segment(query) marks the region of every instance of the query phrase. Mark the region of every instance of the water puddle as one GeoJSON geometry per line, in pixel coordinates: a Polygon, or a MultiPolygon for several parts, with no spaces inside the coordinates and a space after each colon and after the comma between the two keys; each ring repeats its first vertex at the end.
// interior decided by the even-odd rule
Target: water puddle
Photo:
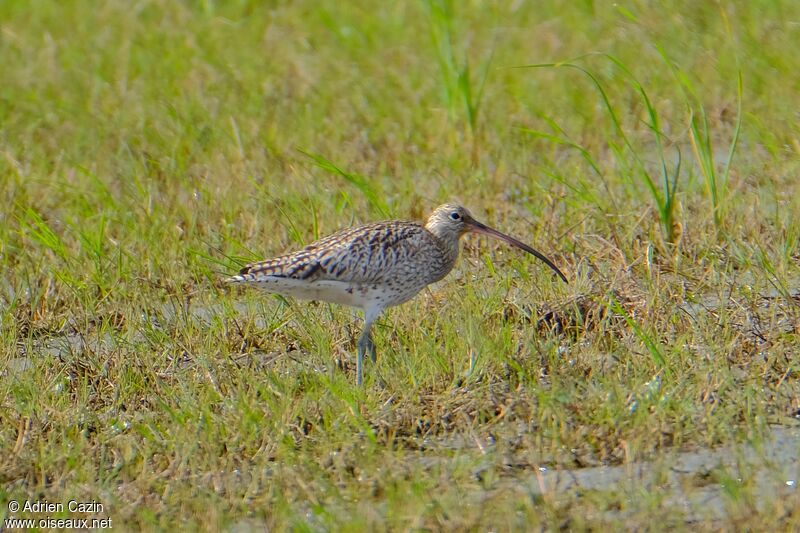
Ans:
{"type": "Polygon", "coordinates": [[[636,463],[620,466],[587,468],[575,470],[552,471],[545,469],[528,482],[528,489],[535,494],[555,492],[598,490],[603,491],[617,489],[625,492],[634,489],[661,493],[666,505],[682,508],[687,514],[687,520],[723,517],[737,487],[741,487],[758,496],[761,501],[771,501],[795,492],[800,475],[800,427],[773,427],[769,438],[758,448],[748,445],[679,453],[652,463],[636,463]]]}
{"type": "MultiPolygon", "coordinates": [[[[685,452],[664,452],[663,456],[651,462],[638,462],[616,466],[601,466],[570,469],[554,469],[530,466],[501,477],[487,489],[468,492],[466,500],[477,506],[493,494],[512,491],[536,498],[571,494],[580,497],[592,492],[609,493],[630,503],[641,501],[643,494],[657,497],[661,508],[677,508],[686,523],[725,518],[740,492],[756,495],[756,507],[796,494],[800,476],[800,426],[777,426],[770,428],[768,437],[759,445],[743,444],[685,452]]],[[[478,480],[497,462],[492,457],[493,442],[478,446],[482,457],[472,471],[478,480]]],[[[422,452],[414,459],[425,468],[447,468],[447,462],[465,460],[462,454],[449,458],[432,456],[422,452]]],[[[605,518],[624,519],[626,505],[621,504],[621,510],[609,511],[605,518]]]]}

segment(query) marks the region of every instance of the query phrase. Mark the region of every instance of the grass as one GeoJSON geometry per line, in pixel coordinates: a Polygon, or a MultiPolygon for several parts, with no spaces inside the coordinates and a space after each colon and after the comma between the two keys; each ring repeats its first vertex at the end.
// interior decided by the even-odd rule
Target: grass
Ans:
{"type": "Polygon", "coordinates": [[[665,469],[681,450],[762,442],[774,424],[790,425],[800,405],[797,350],[800,219],[798,92],[791,76],[800,66],[792,50],[800,11],[796,3],[758,1],[740,5],[556,3],[322,3],[198,2],[79,2],[1,2],[0,51],[4,65],[0,101],[0,514],[6,519],[9,500],[100,501],[118,529],[294,528],[300,530],[464,530],[644,528],[789,529],[800,527],[796,493],[763,502],[755,478],[721,470],[709,483],[721,487],[727,512],[693,515],[651,487],[617,484],[593,490],[537,491],[539,472],[650,461],[665,469]],[[458,199],[479,218],[545,251],[572,280],[565,287],[536,261],[483,239],[467,239],[461,260],[448,279],[381,317],[375,329],[379,360],[366,366],[364,389],[354,387],[356,321],[349,310],[225,288],[218,280],[245,261],[295,248],[342,227],[383,217],[422,218],[438,203],[458,199]],[[585,76],[558,68],[514,68],[526,65],[562,65],[578,56],[585,76]]]}

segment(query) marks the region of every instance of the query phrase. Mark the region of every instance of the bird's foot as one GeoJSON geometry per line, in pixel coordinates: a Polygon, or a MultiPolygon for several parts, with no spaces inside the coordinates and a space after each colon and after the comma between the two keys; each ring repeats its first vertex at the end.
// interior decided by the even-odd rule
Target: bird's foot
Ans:
{"type": "Polygon", "coordinates": [[[364,355],[368,354],[371,361],[375,363],[377,359],[375,345],[370,333],[364,333],[360,338],[358,342],[356,380],[357,378],[357,385],[361,386],[363,382],[363,369],[364,355]]]}

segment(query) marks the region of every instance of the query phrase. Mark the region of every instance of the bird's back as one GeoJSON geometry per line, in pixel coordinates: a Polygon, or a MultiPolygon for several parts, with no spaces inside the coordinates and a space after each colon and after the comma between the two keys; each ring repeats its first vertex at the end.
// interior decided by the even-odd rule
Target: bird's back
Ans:
{"type": "Polygon", "coordinates": [[[332,281],[359,284],[396,284],[416,282],[425,285],[442,278],[452,267],[454,260],[434,235],[418,223],[403,221],[388,221],[369,224],[340,231],[310,244],[301,250],[245,266],[231,281],[238,282],[256,281],[267,276],[313,281],[332,281]]]}

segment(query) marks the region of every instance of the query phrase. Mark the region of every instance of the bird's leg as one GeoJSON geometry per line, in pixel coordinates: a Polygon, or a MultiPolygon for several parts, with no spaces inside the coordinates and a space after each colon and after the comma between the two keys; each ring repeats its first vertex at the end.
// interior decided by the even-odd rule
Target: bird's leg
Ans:
{"type": "Polygon", "coordinates": [[[357,353],[356,381],[358,386],[363,386],[363,367],[364,353],[366,349],[366,340],[368,337],[367,331],[365,330],[360,337],[358,342],[357,353]]]}
{"type": "Polygon", "coordinates": [[[372,334],[371,329],[366,332],[365,346],[367,354],[369,355],[371,361],[374,363],[377,361],[375,345],[372,334]]]}
{"type": "Polygon", "coordinates": [[[364,329],[357,343],[357,362],[356,377],[357,385],[360,386],[363,384],[363,362],[365,353],[367,352],[372,362],[376,362],[376,352],[374,343],[371,332],[371,328],[373,321],[377,318],[378,312],[369,309],[365,311],[365,324],[364,329]]]}

